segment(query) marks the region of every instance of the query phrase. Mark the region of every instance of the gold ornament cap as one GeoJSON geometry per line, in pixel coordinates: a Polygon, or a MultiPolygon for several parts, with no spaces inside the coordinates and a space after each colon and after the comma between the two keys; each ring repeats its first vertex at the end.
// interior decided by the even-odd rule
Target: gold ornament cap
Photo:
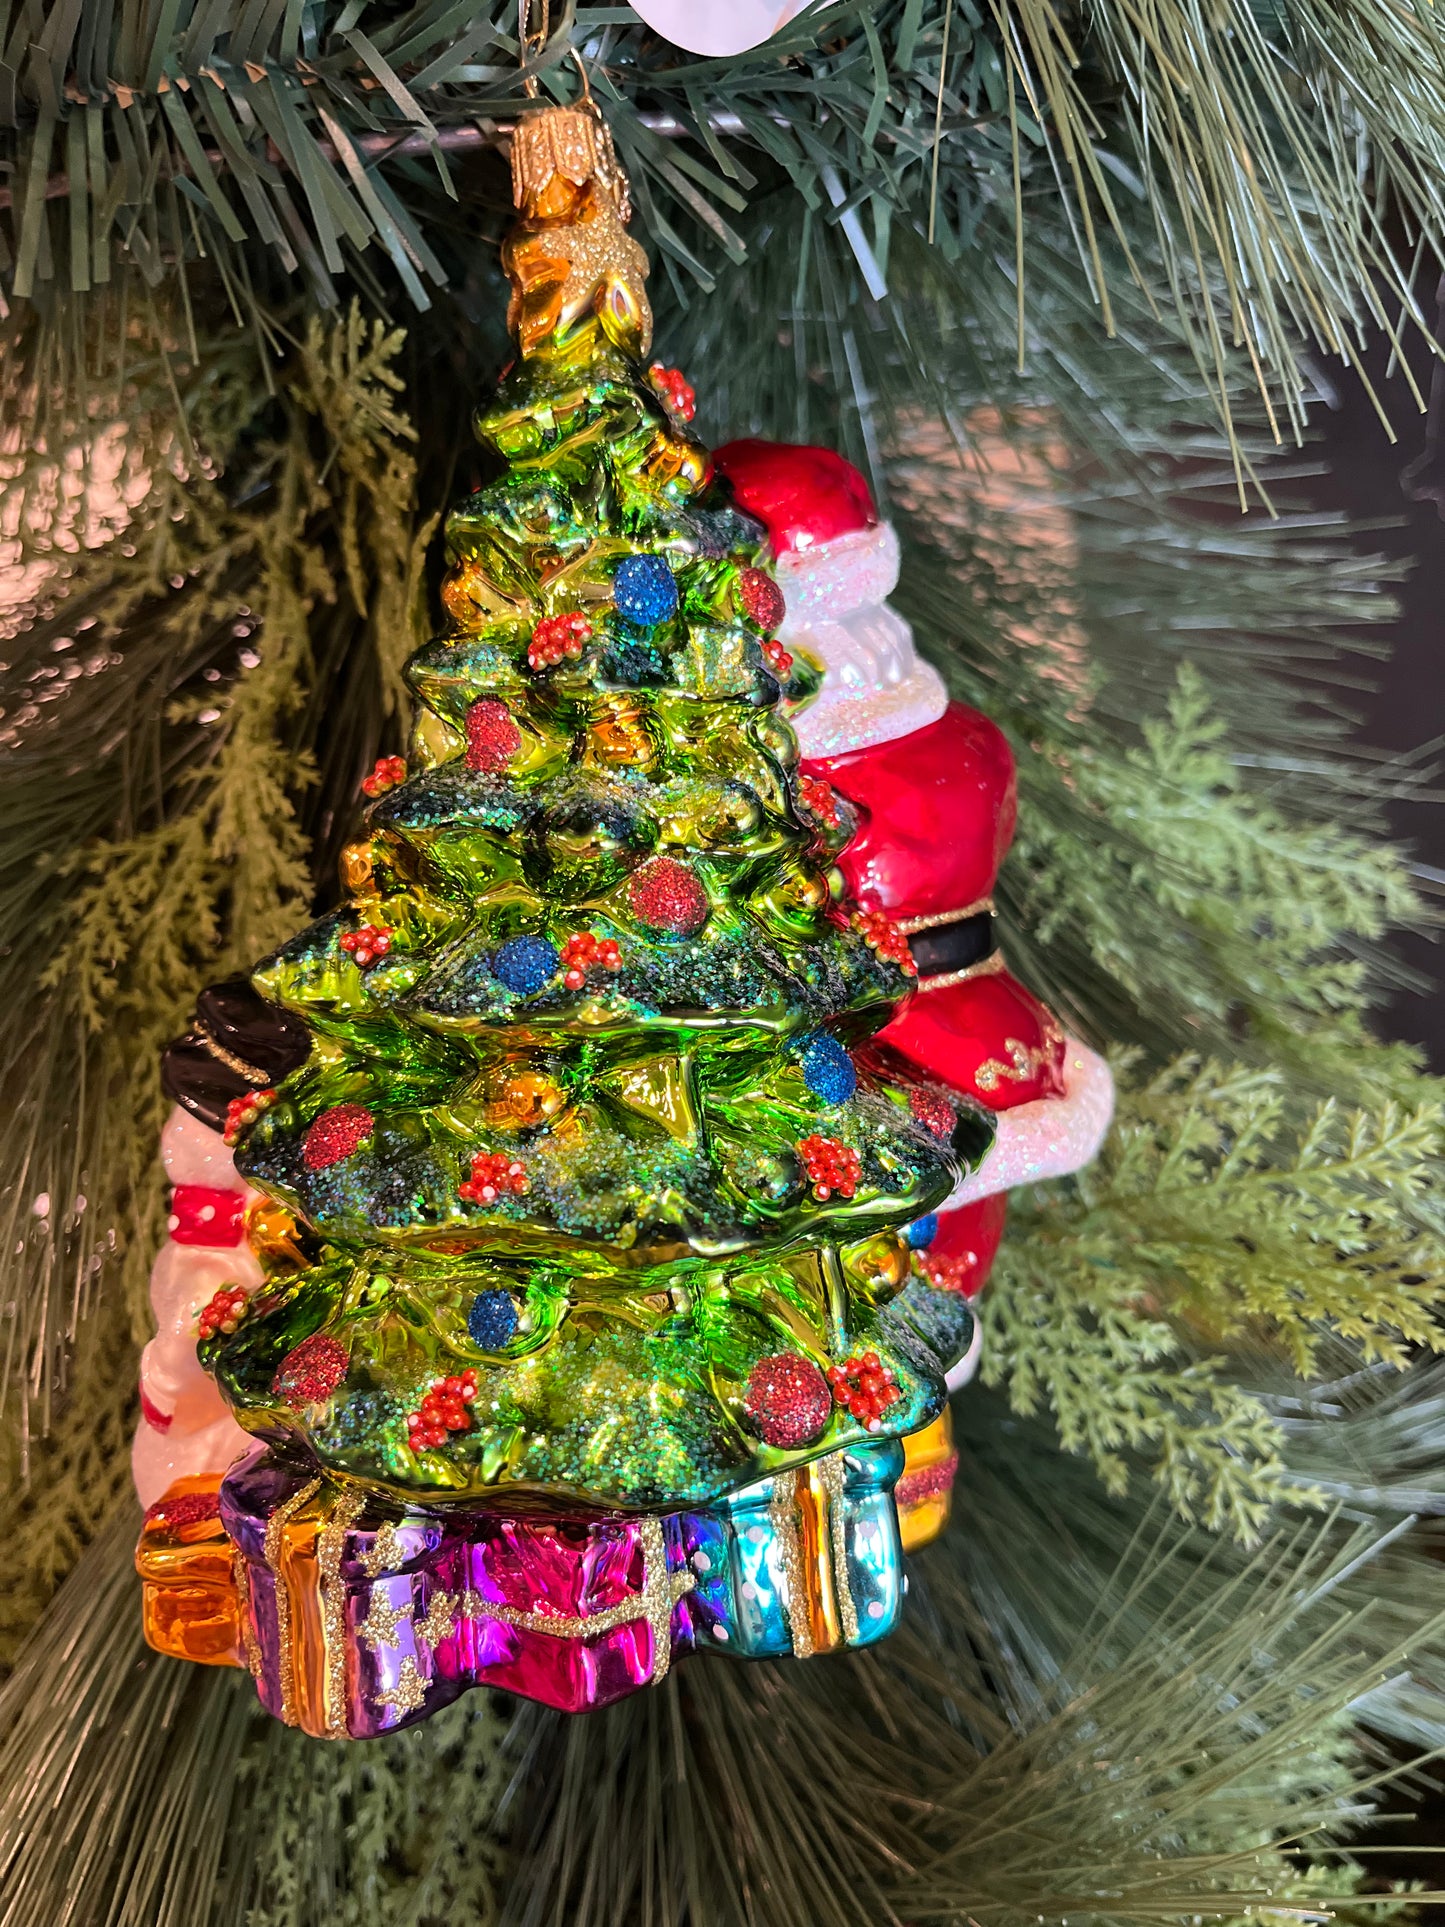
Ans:
{"type": "Polygon", "coordinates": [[[630,188],[606,124],[590,98],[575,107],[547,105],[524,114],[513,135],[511,161],[518,222],[503,246],[503,263],[513,284],[509,320],[524,358],[541,352],[564,331],[594,315],[608,338],[631,354],[645,356],[651,344],[652,317],[644,288],[649,268],[645,252],[625,231],[631,212],[630,188]]]}
{"type": "Polygon", "coordinates": [[[577,107],[546,107],[527,113],[519,122],[512,137],[511,158],[514,204],[524,212],[541,201],[554,178],[559,177],[578,189],[594,179],[608,195],[622,224],[631,221],[630,182],[617,159],[610,129],[594,109],[586,105],[577,107]]]}

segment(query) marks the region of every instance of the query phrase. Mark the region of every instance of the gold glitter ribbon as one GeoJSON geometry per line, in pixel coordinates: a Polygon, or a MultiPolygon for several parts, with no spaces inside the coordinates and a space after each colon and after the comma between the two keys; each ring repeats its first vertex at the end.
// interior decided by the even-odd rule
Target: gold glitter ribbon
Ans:
{"type": "Polygon", "coordinates": [[[576,1616],[546,1611],[526,1611],[490,1601],[470,1589],[461,1598],[461,1613],[468,1617],[487,1617],[523,1630],[571,1639],[591,1638],[644,1618],[651,1627],[653,1643],[652,1684],[660,1683],[671,1668],[671,1616],[677,1601],[694,1588],[695,1580],[691,1571],[669,1575],[666,1564],[666,1544],[660,1519],[646,1518],[639,1523],[644,1551],[643,1585],[640,1593],[593,1614],[576,1616]]]}
{"type": "Polygon", "coordinates": [[[769,1513],[785,1590],[785,1606],[794,1656],[805,1657],[857,1643],[859,1628],[848,1579],[844,1455],[837,1453],[774,1477],[769,1513]]]}
{"type": "Polygon", "coordinates": [[[286,1530],[291,1519],[320,1488],[320,1479],[313,1479],[280,1504],[267,1522],[263,1548],[266,1565],[274,1577],[281,1694],[281,1717],[287,1725],[298,1725],[295,1659],[292,1607],[287,1569],[291,1563],[286,1530]]]}
{"type": "Polygon", "coordinates": [[[324,1713],[327,1738],[348,1738],[346,1661],[347,1657],[345,1612],[346,1594],[340,1571],[347,1532],[366,1504],[362,1493],[348,1489],[337,1499],[320,1538],[318,1550],[320,1573],[324,1660],[324,1713]]]}

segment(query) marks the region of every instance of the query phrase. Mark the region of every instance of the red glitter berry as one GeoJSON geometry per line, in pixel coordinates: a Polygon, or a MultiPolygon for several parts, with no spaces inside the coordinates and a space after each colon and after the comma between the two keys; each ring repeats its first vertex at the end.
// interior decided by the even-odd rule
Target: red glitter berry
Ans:
{"type": "Polygon", "coordinates": [[[763,641],[762,652],[769,668],[780,682],[786,682],[791,675],[794,664],[794,657],[781,643],[774,639],[763,641]]]}
{"type": "Polygon", "coordinates": [[[957,1112],[954,1106],[937,1091],[921,1088],[910,1091],[908,1100],[911,1116],[944,1143],[950,1140],[957,1123],[957,1112]]]}
{"type": "Polygon", "coordinates": [[[798,794],[801,805],[815,820],[831,828],[839,827],[841,820],[838,809],[836,794],[830,784],[822,779],[804,774],[798,777],[798,794]]]}
{"type": "Polygon", "coordinates": [[[782,592],[772,577],[760,569],[746,568],[739,572],[736,585],[739,601],[746,616],[760,628],[771,634],[780,626],[786,613],[786,604],[782,592]]]}
{"type": "Polygon", "coordinates": [[[490,1205],[505,1195],[521,1196],[528,1191],[528,1177],[522,1163],[503,1154],[480,1153],[473,1157],[470,1178],[459,1186],[459,1195],[465,1200],[490,1205]]]}
{"type": "Polygon", "coordinates": [[[560,956],[559,964],[566,987],[575,990],[582,987],[591,968],[596,967],[615,972],[621,968],[621,951],[617,940],[609,938],[600,939],[593,933],[589,931],[575,934],[567,939],[560,956]]]}
{"type": "Polygon", "coordinates": [[[282,1361],[272,1380],[272,1392],[294,1410],[327,1400],[341,1384],[349,1367],[349,1347],[331,1334],[316,1333],[293,1348],[282,1361]]]}
{"type": "Polygon", "coordinates": [[[816,1199],[821,1203],[835,1194],[844,1199],[853,1199],[862,1174],[861,1159],[857,1151],[837,1140],[814,1134],[800,1141],[796,1148],[816,1199]]]}
{"type": "Polygon", "coordinates": [[[218,1519],[220,1515],[219,1491],[186,1493],[163,1497],[152,1503],[145,1511],[144,1518],[147,1523],[157,1521],[174,1529],[180,1529],[218,1519]]]}
{"type": "Polygon", "coordinates": [[[748,1377],[743,1408],[765,1443],[783,1449],[795,1449],[814,1442],[824,1430],[833,1405],[829,1387],[817,1365],[798,1353],[784,1352],[760,1358],[748,1377]]]}
{"type": "Polygon", "coordinates": [[[633,877],[628,886],[628,900],[633,913],[644,927],[684,935],[694,934],[707,923],[711,907],[706,892],[696,874],[686,865],[672,858],[658,857],[643,866],[633,877]]]}
{"type": "Polygon", "coordinates": [[[262,1113],[274,1104],[277,1094],[273,1088],[247,1093],[229,1102],[223,1134],[223,1142],[229,1146],[237,1143],[241,1135],[253,1125],[262,1113]]]}
{"type": "Polygon", "coordinates": [[[313,1172],[325,1169],[348,1158],[372,1135],[375,1121],[371,1112],[360,1104],[344,1104],[320,1113],[307,1130],[303,1143],[303,1158],[307,1168],[313,1172]]]}
{"type": "Polygon", "coordinates": [[[383,926],[365,924],[353,932],[342,933],[339,947],[351,957],[359,969],[366,970],[388,953],[392,943],[392,933],[383,926]]]}
{"type": "Polygon", "coordinates": [[[434,1382],[422,1398],[419,1409],[407,1416],[408,1442],[416,1451],[434,1449],[447,1443],[450,1434],[471,1431],[474,1421],[468,1407],[476,1399],[478,1388],[475,1372],[469,1368],[464,1373],[434,1382]]]}
{"type": "Polygon", "coordinates": [[[690,422],[696,414],[696,392],[679,370],[666,368],[657,362],[648,369],[651,383],[671,414],[684,422],[690,422]]]}
{"type": "Polygon", "coordinates": [[[248,1294],[241,1286],[221,1287],[200,1311],[197,1321],[199,1339],[206,1340],[221,1334],[229,1335],[236,1330],[245,1317],[248,1305],[248,1294]]]}
{"type": "Polygon", "coordinates": [[[902,1398],[893,1370],[883,1364],[877,1352],[871,1351],[853,1355],[842,1364],[830,1368],[827,1375],[835,1401],[869,1432],[880,1430],[883,1415],[902,1398]]]}
{"type": "Polygon", "coordinates": [[[496,698],[484,698],[469,706],[466,717],[467,750],[465,760],[467,769],[478,774],[500,774],[510,765],[522,747],[522,734],[507,705],[496,698]]]}
{"type": "Polygon", "coordinates": [[[555,666],[565,659],[578,659],[594,632],[592,626],[583,615],[576,612],[543,618],[535,626],[528,650],[528,664],[535,672],[555,666]]]}
{"type": "Polygon", "coordinates": [[[396,756],[378,758],[371,775],[362,780],[361,788],[367,796],[375,798],[401,785],[407,779],[407,766],[404,758],[396,756]]]}
{"type": "Polygon", "coordinates": [[[913,959],[906,935],[883,913],[878,911],[858,911],[853,918],[853,927],[880,959],[892,963],[907,977],[917,977],[917,966],[913,959]]]}

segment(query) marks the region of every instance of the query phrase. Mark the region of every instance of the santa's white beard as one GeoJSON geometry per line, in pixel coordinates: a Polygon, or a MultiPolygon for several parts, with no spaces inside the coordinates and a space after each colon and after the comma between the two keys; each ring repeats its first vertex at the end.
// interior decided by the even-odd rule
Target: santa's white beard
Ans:
{"type": "Polygon", "coordinates": [[[826,674],[820,694],[792,720],[803,755],[829,757],[887,742],[927,726],[942,716],[948,700],[939,673],[917,656],[910,625],[885,602],[898,579],[898,545],[892,529],[886,526],[842,537],[805,553],[784,555],[777,566],[788,612],[778,637],[787,647],[804,650],[822,665],[826,674]]]}

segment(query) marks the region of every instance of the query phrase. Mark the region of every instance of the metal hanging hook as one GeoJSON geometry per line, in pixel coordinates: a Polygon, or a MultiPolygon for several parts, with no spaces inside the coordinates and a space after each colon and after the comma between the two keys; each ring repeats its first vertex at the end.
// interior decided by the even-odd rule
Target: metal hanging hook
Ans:
{"type": "MultiPolygon", "coordinates": [[[[518,19],[519,61],[526,66],[534,48],[539,53],[544,52],[550,36],[550,0],[519,0],[518,19]],[[532,26],[532,16],[540,6],[540,28],[534,33],[532,26]]],[[[535,76],[528,75],[524,81],[524,89],[529,97],[535,98],[539,91],[539,84],[535,76]]]]}

